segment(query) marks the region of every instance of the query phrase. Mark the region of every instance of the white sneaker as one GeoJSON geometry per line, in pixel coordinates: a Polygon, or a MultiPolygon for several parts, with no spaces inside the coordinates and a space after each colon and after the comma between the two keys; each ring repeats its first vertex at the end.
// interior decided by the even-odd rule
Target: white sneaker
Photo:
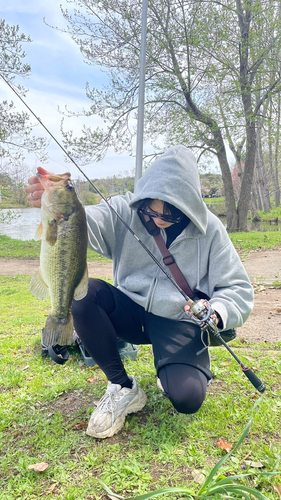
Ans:
{"type": "Polygon", "coordinates": [[[109,380],[106,392],[99,402],[96,410],[92,413],[86,432],[87,435],[98,438],[104,438],[111,437],[119,431],[123,426],[125,422],[125,418],[128,414],[140,411],[145,406],[147,399],[146,395],[142,389],[138,387],[136,379],[134,377],[130,377],[133,384],[131,389],[125,387],[123,388],[118,384],[112,384],[109,380]]]}

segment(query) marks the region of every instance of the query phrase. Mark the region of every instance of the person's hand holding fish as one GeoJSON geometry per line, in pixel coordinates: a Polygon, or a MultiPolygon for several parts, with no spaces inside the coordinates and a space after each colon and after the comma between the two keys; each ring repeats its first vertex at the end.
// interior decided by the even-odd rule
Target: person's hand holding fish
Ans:
{"type": "MultiPolygon", "coordinates": [[[[25,190],[28,195],[27,199],[33,206],[37,208],[41,208],[41,199],[44,192],[44,188],[42,184],[39,180],[39,177],[36,175],[28,179],[28,185],[25,189],[25,190]]],[[[51,176],[56,174],[54,174],[46,170],[39,166],[37,170],[40,175],[45,175],[51,176]]]]}

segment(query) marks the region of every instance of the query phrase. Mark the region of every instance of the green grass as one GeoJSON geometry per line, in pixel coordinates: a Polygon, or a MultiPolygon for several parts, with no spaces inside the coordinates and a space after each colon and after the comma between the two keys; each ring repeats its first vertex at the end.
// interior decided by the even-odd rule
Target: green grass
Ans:
{"type": "MultiPolygon", "coordinates": [[[[41,241],[31,240],[24,241],[10,238],[10,237],[4,235],[0,235],[0,257],[13,258],[27,258],[31,259],[35,258],[39,258],[40,252],[41,241]]],[[[87,260],[90,262],[109,262],[109,260],[90,249],[88,249],[87,254],[87,260]]]]}
{"type": "Polygon", "coordinates": [[[266,212],[259,210],[258,213],[262,220],[271,220],[275,218],[279,218],[277,219],[281,220],[281,206],[277,207],[273,207],[270,211],[271,212],[266,212]]]}
{"type": "Polygon", "coordinates": [[[232,242],[236,249],[240,251],[245,255],[250,251],[255,250],[263,250],[271,248],[280,247],[281,245],[281,232],[277,231],[267,232],[252,231],[248,232],[228,233],[232,242]]]}
{"type": "Polygon", "coordinates": [[[207,198],[208,197],[204,198],[204,201],[207,206],[211,206],[220,205],[224,206],[225,202],[225,198],[223,197],[219,197],[207,198]]]}
{"type": "MultiPolygon", "coordinates": [[[[277,231],[273,232],[263,232],[254,231],[250,232],[246,232],[230,233],[229,235],[236,249],[240,251],[245,255],[252,250],[279,247],[281,246],[281,232],[277,231]]],[[[32,240],[24,241],[11,238],[7,236],[0,235],[0,257],[13,258],[39,258],[41,241],[32,240]]],[[[106,258],[99,255],[90,249],[88,249],[87,257],[89,262],[102,262],[100,261],[110,262],[106,258]]]]}
{"type": "MultiPolygon", "coordinates": [[[[127,417],[125,426],[119,434],[108,440],[95,440],[85,435],[85,426],[94,408],[94,400],[102,397],[107,383],[102,372],[94,367],[87,367],[73,346],[69,361],[62,367],[47,359],[41,359],[40,332],[45,323],[50,305],[49,301],[40,301],[29,294],[29,276],[0,276],[0,464],[0,500],[12,500],[17,499],[108,500],[102,482],[119,496],[130,497],[170,487],[199,491],[202,478],[207,478],[211,470],[226,454],[216,445],[220,436],[230,443],[237,443],[249,419],[258,395],[235,361],[224,348],[211,348],[213,380],[202,408],[194,415],[178,414],[156,386],[156,378],[150,346],[140,346],[137,360],[126,360],[127,373],[137,376],[140,385],[148,395],[148,402],[143,411],[127,417]],[[30,470],[27,466],[45,461],[49,465],[43,473],[30,470]],[[94,382],[88,382],[94,376],[94,382]]],[[[229,458],[221,471],[220,478],[241,474],[250,474],[241,479],[246,488],[252,486],[272,500],[279,500],[273,484],[281,484],[281,441],[280,428],[281,406],[281,344],[243,342],[238,339],[230,344],[238,357],[252,368],[268,389],[254,414],[253,423],[243,443],[229,458]],[[279,476],[271,478],[266,474],[278,470],[279,476]]],[[[273,233],[238,233],[234,244],[247,253],[251,249],[280,246],[280,237],[273,233]]],[[[40,243],[19,241],[0,236],[0,256],[38,257],[40,243]]],[[[184,498],[184,493],[167,493],[160,498],[168,500],[184,498]]]]}
{"type": "MultiPolygon", "coordinates": [[[[0,500],[51,498],[63,500],[99,500],[107,498],[100,480],[118,494],[126,497],[168,487],[189,487],[198,489],[197,476],[207,477],[211,469],[226,453],[217,447],[217,440],[222,437],[235,445],[249,419],[257,394],[236,363],[224,348],[211,348],[213,379],[203,406],[195,415],[179,415],[156,387],[156,379],[150,346],[140,346],[138,359],[125,361],[129,373],[138,377],[140,385],[148,394],[148,403],[142,412],[127,417],[124,429],[110,440],[95,440],[85,435],[85,426],[94,407],[93,400],[102,396],[106,386],[104,375],[98,368],[85,366],[77,351],[73,347],[70,360],[63,366],[56,365],[48,359],[42,359],[40,353],[40,332],[48,313],[49,301],[40,301],[31,296],[28,290],[30,276],[0,276],[0,299],[1,303],[0,332],[1,345],[0,366],[0,500]],[[49,467],[41,473],[28,469],[28,465],[47,462],[49,467]],[[94,383],[87,382],[94,375],[94,383]]],[[[274,345],[264,343],[257,345],[236,340],[232,344],[238,356],[252,367],[268,388],[255,416],[253,424],[243,444],[225,465],[223,473],[227,475],[251,473],[243,482],[257,488],[271,499],[276,499],[273,484],[281,481],[281,475],[273,480],[264,475],[257,477],[255,463],[260,462],[265,473],[280,469],[281,449],[280,423],[281,403],[281,343],[274,345]]],[[[179,493],[161,496],[165,499],[183,498],[179,493]]]]}

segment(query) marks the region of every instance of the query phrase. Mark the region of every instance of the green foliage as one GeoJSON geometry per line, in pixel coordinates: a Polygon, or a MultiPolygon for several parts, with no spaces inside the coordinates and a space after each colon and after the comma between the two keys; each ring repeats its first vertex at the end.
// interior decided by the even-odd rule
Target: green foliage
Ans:
{"type": "Polygon", "coordinates": [[[206,173],[208,174],[201,174],[200,176],[201,186],[202,196],[207,199],[211,196],[211,199],[217,199],[218,196],[222,196],[223,189],[223,185],[222,176],[219,174],[206,173]]]}
{"type": "Polygon", "coordinates": [[[0,223],[9,223],[13,220],[15,220],[20,216],[11,210],[6,211],[8,212],[3,213],[0,207],[0,223]]]}
{"type": "MultiPolygon", "coordinates": [[[[37,300],[29,292],[30,276],[0,276],[0,331],[1,345],[0,368],[0,500],[51,498],[62,500],[103,500],[105,496],[102,484],[106,484],[115,498],[152,498],[153,489],[165,500],[185,498],[219,500],[225,498],[264,499],[277,500],[273,485],[281,483],[280,452],[281,344],[243,342],[239,338],[232,342],[232,348],[243,361],[247,360],[264,383],[267,389],[249,427],[249,418],[257,395],[247,378],[243,375],[239,366],[224,348],[211,348],[213,379],[202,407],[195,415],[183,415],[176,412],[170,403],[156,387],[156,378],[150,346],[139,346],[138,359],[125,361],[128,374],[137,376],[140,385],[148,395],[148,403],[142,412],[128,416],[124,427],[118,435],[106,440],[95,440],[85,435],[85,427],[94,408],[94,401],[103,395],[106,385],[104,375],[98,368],[85,366],[75,346],[70,349],[70,359],[65,366],[56,365],[49,359],[41,359],[40,334],[50,307],[50,302],[37,300]],[[216,445],[221,436],[229,443],[237,443],[228,455],[216,445]],[[49,467],[42,473],[31,470],[27,466],[45,461],[49,467]],[[271,476],[276,471],[280,474],[276,479],[271,476]]],[[[20,256],[27,255],[39,242],[23,242],[0,236],[0,250],[8,249],[20,256]]]]}
{"type": "MultiPolygon", "coordinates": [[[[230,238],[236,249],[246,255],[249,251],[259,249],[272,248],[281,246],[281,234],[279,231],[273,232],[263,232],[254,231],[245,233],[241,232],[229,234],[230,238]]],[[[19,258],[39,258],[41,242],[39,241],[31,240],[25,241],[13,239],[7,236],[0,235],[0,257],[19,258]]],[[[90,262],[98,262],[102,261],[109,262],[106,258],[101,256],[89,248],[87,254],[87,260],[90,262]]]]}
{"type": "Polygon", "coordinates": [[[225,207],[225,198],[223,197],[215,197],[213,198],[204,198],[205,205],[206,204],[209,208],[209,206],[220,205],[224,207],[225,207]]]}
{"type": "MultiPolygon", "coordinates": [[[[262,119],[261,128],[263,150],[271,144],[271,159],[276,154],[278,164],[279,118],[278,114],[281,79],[279,70],[280,36],[280,15],[278,2],[266,2],[266,10],[261,0],[249,2],[197,2],[188,0],[180,3],[171,0],[151,2],[148,11],[148,27],[146,41],[146,84],[144,142],[152,145],[157,154],[167,147],[176,144],[183,144],[193,149],[203,166],[216,156],[221,169],[225,193],[229,201],[226,207],[229,230],[247,230],[247,218],[250,201],[255,159],[255,148],[258,127],[252,126],[262,119]],[[226,143],[234,154],[237,161],[244,159],[244,172],[248,181],[234,190],[231,180],[231,170],[226,149],[226,143]],[[240,198],[238,218],[235,210],[235,196],[240,198]],[[270,131],[264,132],[270,122],[270,131]]],[[[72,131],[63,131],[65,145],[86,162],[101,160],[111,146],[118,153],[125,151],[134,154],[136,109],[139,87],[139,67],[135,63],[138,57],[141,35],[141,2],[80,0],[70,0],[71,5],[78,3],[79,9],[61,9],[69,31],[89,64],[98,65],[107,74],[108,84],[101,88],[87,86],[87,96],[91,102],[89,109],[82,111],[87,118],[98,115],[102,121],[102,126],[92,130],[91,125],[83,127],[80,137],[75,137],[72,131]]],[[[272,188],[277,187],[278,179],[275,175],[272,188]]]]}
{"type": "MultiPolygon", "coordinates": [[[[106,197],[110,195],[111,196],[119,194],[123,195],[128,191],[134,192],[134,177],[129,175],[127,171],[122,174],[121,173],[117,176],[109,177],[105,178],[101,178],[94,180],[94,183],[102,194],[106,197]]],[[[88,189],[94,193],[96,192],[90,184],[88,189]]]]}
{"type": "Polygon", "coordinates": [[[4,235],[0,235],[0,257],[13,258],[39,258],[41,242],[40,241],[30,240],[25,241],[14,239],[4,235]]]}
{"type": "Polygon", "coordinates": [[[269,212],[265,212],[260,210],[259,209],[258,214],[262,220],[268,220],[279,219],[280,222],[281,220],[281,206],[277,207],[272,207],[272,208],[269,212]]]}
{"type": "MultiPolygon", "coordinates": [[[[150,346],[139,346],[138,359],[125,361],[128,373],[137,376],[140,385],[148,395],[148,403],[142,412],[128,416],[124,427],[118,435],[106,440],[95,440],[85,435],[85,426],[94,408],[94,400],[100,398],[104,392],[106,385],[103,373],[95,367],[86,367],[75,347],[70,349],[70,360],[63,366],[54,364],[50,359],[42,359],[40,352],[40,332],[48,313],[50,302],[37,300],[29,292],[29,276],[0,276],[1,305],[0,316],[1,353],[0,360],[0,458],[1,462],[0,481],[0,500],[48,498],[82,500],[106,498],[100,480],[117,493],[113,496],[136,497],[152,490],[175,489],[161,497],[167,500],[185,497],[183,489],[204,493],[215,487],[231,486],[231,481],[240,480],[244,488],[255,488],[271,500],[275,498],[272,479],[269,474],[280,469],[280,402],[281,344],[246,344],[236,340],[231,347],[238,349],[241,359],[250,357],[255,369],[268,388],[260,404],[244,442],[229,456],[217,446],[218,438],[223,437],[230,443],[238,443],[252,410],[256,394],[248,380],[242,373],[238,364],[232,361],[224,348],[211,348],[212,367],[214,378],[209,388],[206,400],[200,410],[194,415],[178,414],[156,385],[156,378],[150,346]],[[223,460],[224,472],[217,472],[207,486],[209,490],[202,491],[215,466],[223,460]],[[49,467],[41,473],[28,469],[28,465],[46,462],[49,467]],[[262,474],[258,474],[254,465],[260,461],[262,474]],[[275,362],[271,362],[273,349],[275,362]]],[[[275,482],[280,483],[281,476],[275,482]]]]}
{"type": "MultiPolygon", "coordinates": [[[[0,257],[13,258],[39,258],[40,254],[41,241],[31,240],[24,241],[10,238],[10,237],[4,235],[0,235],[0,257]]],[[[87,260],[90,262],[110,262],[106,258],[98,254],[89,248],[87,251],[87,260]]]]}
{"type": "MultiPolygon", "coordinates": [[[[261,400],[262,396],[254,405],[250,419],[242,433],[236,444],[228,454],[222,457],[213,468],[208,475],[202,486],[198,489],[173,487],[154,491],[149,493],[128,498],[126,500],[147,500],[167,494],[176,493],[180,493],[186,498],[192,500],[195,498],[199,500],[222,498],[231,498],[235,499],[244,498],[246,499],[255,498],[259,500],[269,500],[269,498],[263,494],[257,489],[246,485],[242,482],[245,478],[251,475],[251,473],[231,475],[223,475],[219,471],[226,461],[239,449],[246,437],[249,431],[253,421],[253,414],[261,400]]],[[[270,473],[262,472],[255,475],[263,478],[275,476],[279,474],[278,470],[270,473]]],[[[103,482],[100,483],[110,495],[115,495],[103,482]]],[[[116,494],[116,498],[124,499],[125,498],[116,494]]]]}
{"type": "Polygon", "coordinates": [[[254,231],[246,232],[230,233],[229,236],[236,249],[240,251],[245,255],[250,251],[253,250],[269,248],[280,247],[281,245],[281,231],[264,232],[254,231]]]}
{"type": "MultiPolygon", "coordinates": [[[[0,102],[0,157],[12,160],[14,164],[20,163],[24,156],[22,150],[34,151],[44,159],[44,152],[46,145],[46,139],[31,135],[34,126],[30,122],[30,115],[25,112],[18,112],[13,102],[5,101],[0,102]]],[[[2,76],[9,82],[13,81],[13,85],[17,85],[14,80],[15,76],[25,76],[29,75],[31,67],[22,61],[26,55],[21,44],[31,42],[30,37],[20,32],[18,26],[8,25],[4,19],[0,19],[0,67],[2,76]]],[[[17,89],[20,94],[26,90],[18,84],[17,89]]]]}

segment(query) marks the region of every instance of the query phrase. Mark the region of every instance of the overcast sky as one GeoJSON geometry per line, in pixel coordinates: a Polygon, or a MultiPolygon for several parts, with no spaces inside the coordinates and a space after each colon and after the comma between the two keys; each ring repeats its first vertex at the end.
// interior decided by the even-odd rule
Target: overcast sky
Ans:
{"type": "MultiPolygon", "coordinates": [[[[31,65],[31,73],[29,78],[24,80],[25,87],[29,89],[26,98],[28,105],[50,130],[60,143],[61,142],[60,125],[62,116],[58,111],[58,106],[62,109],[66,106],[74,112],[89,107],[89,101],[86,96],[85,89],[87,80],[91,87],[100,87],[105,80],[103,73],[97,68],[85,64],[77,46],[68,35],[45,25],[43,17],[48,24],[63,27],[64,21],[60,8],[61,3],[63,7],[72,8],[65,0],[0,0],[0,15],[9,25],[19,25],[20,31],[26,35],[30,35],[32,42],[23,44],[26,55],[25,62],[31,65]]],[[[104,160],[84,167],[85,173],[93,179],[115,175],[125,171],[131,172],[135,165],[135,159],[126,155],[118,155],[109,150],[104,160]]],[[[52,140],[48,146],[49,162],[41,166],[59,173],[68,169],[74,177],[81,176],[73,164],[65,163],[63,152],[52,140]]],[[[88,118],[68,118],[66,128],[73,130],[79,135],[83,122],[92,127],[99,122],[94,117],[88,118]]],[[[19,110],[26,110],[9,87],[0,79],[1,100],[12,100],[19,110]]],[[[27,155],[26,162],[35,170],[40,163],[35,155],[27,155]]],[[[36,135],[48,137],[43,128],[39,124],[36,128],[36,135]]],[[[33,124],[36,119],[32,118],[33,124]]]]}

